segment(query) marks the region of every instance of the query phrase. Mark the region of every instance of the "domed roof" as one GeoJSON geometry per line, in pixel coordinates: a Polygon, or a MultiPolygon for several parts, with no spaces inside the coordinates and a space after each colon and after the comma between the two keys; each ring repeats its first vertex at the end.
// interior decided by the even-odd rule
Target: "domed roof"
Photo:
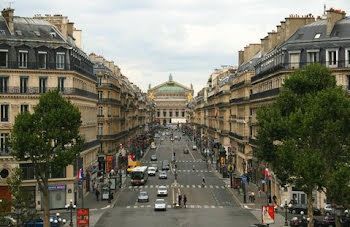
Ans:
{"type": "Polygon", "coordinates": [[[158,92],[184,92],[184,88],[174,85],[168,84],[166,85],[165,85],[157,89],[158,92]]]}

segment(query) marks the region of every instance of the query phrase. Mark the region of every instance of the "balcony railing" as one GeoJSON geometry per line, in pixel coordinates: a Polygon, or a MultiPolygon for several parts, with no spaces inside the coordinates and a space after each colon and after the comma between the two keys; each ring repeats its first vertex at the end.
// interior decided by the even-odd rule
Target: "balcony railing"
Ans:
{"type": "Polygon", "coordinates": [[[245,81],[242,81],[240,82],[230,86],[230,90],[243,86],[245,83],[245,81]]]}
{"type": "MultiPolygon", "coordinates": [[[[4,89],[0,92],[0,96],[2,94],[24,95],[40,95],[45,93],[45,92],[59,89],[56,87],[45,87],[45,89],[41,87],[28,87],[26,88],[26,92],[21,92],[21,91],[20,87],[13,86],[9,86],[4,89]]],[[[60,88],[60,93],[63,95],[74,95],[81,96],[93,99],[97,99],[97,94],[84,90],[77,88],[72,88],[69,87],[65,88],[60,88]]]]}
{"type": "Polygon", "coordinates": [[[252,138],[253,137],[249,137],[249,144],[254,145],[252,146],[257,146],[258,145],[258,141],[257,140],[252,138]]]}
{"type": "Polygon", "coordinates": [[[242,140],[246,137],[240,135],[233,132],[229,132],[229,136],[230,136],[237,139],[242,140]]]}
{"type": "Polygon", "coordinates": [[[93,140],[95,141],[86,142],[83,146],[82,150],[85,151],[83,150],[87,150],[96,146],[99,146],[100,145],[100,141],[98,140],[93,140]]]}
{"type": "Polygon", "coordinates": [[[250,100],[252,100],[264,98],[278,95],[280,92],[280,88],[276,88],[269,90],[253,94],[250,95],[250,100]]]}
{"type": "Polygon", "coordinates": [[[121,103],[121,101],[116,99],[110,98],[101,98],[97,100],[99,101],[97,102],[101,103],[105,103],[116,104],[120,105],[121,103]]]}
{"type": "Polygon", "coordinates": [[[119,91],[120,89],[119,87],[111,83],[97,83],[97,87],[100,88],[111,88],[116,90],[119,91]]]}
{"type": "Polygon", "coordinates": [[[46,62],[45,64],[40,62],[29,62],[21,63],[17,61],[8,61],[7,63],[7,67],[0,67],[0,68],[19,69],[24,70],[28,69],[33,70],[52,70],[63,71],[67,71],[72,70],[70,71],[75,71],[88,77],[96,81],[97,77],[93,74],[91,66],[91,71],[79,65],[75,64],[62,63],[50,62],[46,62]]]}
{"type": "Polygon", "coordinates": [[[246,101],[250,100],[249,99],[249,97],[239,97],[241,98],[236,98],[230,99],[230,104],[234,104],[239,103],[246,101]]]}

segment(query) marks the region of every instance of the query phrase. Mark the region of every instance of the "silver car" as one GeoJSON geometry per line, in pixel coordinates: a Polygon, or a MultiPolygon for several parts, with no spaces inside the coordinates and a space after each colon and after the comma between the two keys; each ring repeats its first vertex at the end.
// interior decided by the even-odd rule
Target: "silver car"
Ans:
{"type": "Polygon", "coordinates": [[[156,172],[158,172],[158,164],[152,164],[151,166],[155,168],[156,172]]]}
{"type": "Polygon", "coordinates": [[[167,196],[168,195],[168,191],[166,186],[159,186],[157,193],[157,196],[167,196]]]}
{"type": "Polygon", "coordinates": [[[166,210],[166,204],[164,199],[158,199],[155,201],[154,210],[166,210]]]}
{"type": "Polygon", "coordinates": [[[145,191],[140,191],[138,197],[138,202],[147,202],[149,201],[149,197],[147,192],[145,191]]]}
{"type": "Polygon", "coordinates": [[[159,174],[159,179],[167,179],[167,173],[165,171],[161,171],[159,174]]]}

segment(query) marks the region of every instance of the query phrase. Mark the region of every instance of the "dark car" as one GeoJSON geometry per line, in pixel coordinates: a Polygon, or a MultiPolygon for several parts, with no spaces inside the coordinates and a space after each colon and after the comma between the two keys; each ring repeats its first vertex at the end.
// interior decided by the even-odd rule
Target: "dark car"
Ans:
{"type": "Polygon", "coordinates": [[[322,222],[322,227],[335,227],[335,220],[334,216],[330,215],[326,215],[328,216],[325,216],[322,222]]]}
{"type": "Polygon", "coordinates": [[[151,155],[151,161],[157,161],[157,156],[155,155],[151,155]]]}
{"type": "MultiPolygon", "coordinates": [[[[289,212],[293,214],[300,214],[302,210],[306,216],[307,214],[307,205],[303,204],[294,204],[290,209],[289,207],[289,212]]],[[[319,209],[315,208],[313,208],[313,214],[316,215],[321,215],[321,211],[319,209]]]]}
{"type": "Polygon", "coordinates": [[[186,148],[186,150],[185,148],[183,153],[185,154],[189,154],[189,149],[186,148]]]}
{"type": "Polygon", "coordinates": [[[0,227],[8,227],[12,226],[11,227],[16,225],[15,220],[11,217],[6,216],[4,217],[0,217],[0,227]]]}

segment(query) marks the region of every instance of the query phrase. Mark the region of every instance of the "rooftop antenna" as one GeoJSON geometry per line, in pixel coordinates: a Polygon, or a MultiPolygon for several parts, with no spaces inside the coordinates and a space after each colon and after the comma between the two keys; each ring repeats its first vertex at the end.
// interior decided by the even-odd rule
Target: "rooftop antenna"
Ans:
{"type": "Polygon", "coordinates": [[[9,7],[10,9],[12,5],[13,4],[15,3],[15,1],[8,1],[9,7]]]}

